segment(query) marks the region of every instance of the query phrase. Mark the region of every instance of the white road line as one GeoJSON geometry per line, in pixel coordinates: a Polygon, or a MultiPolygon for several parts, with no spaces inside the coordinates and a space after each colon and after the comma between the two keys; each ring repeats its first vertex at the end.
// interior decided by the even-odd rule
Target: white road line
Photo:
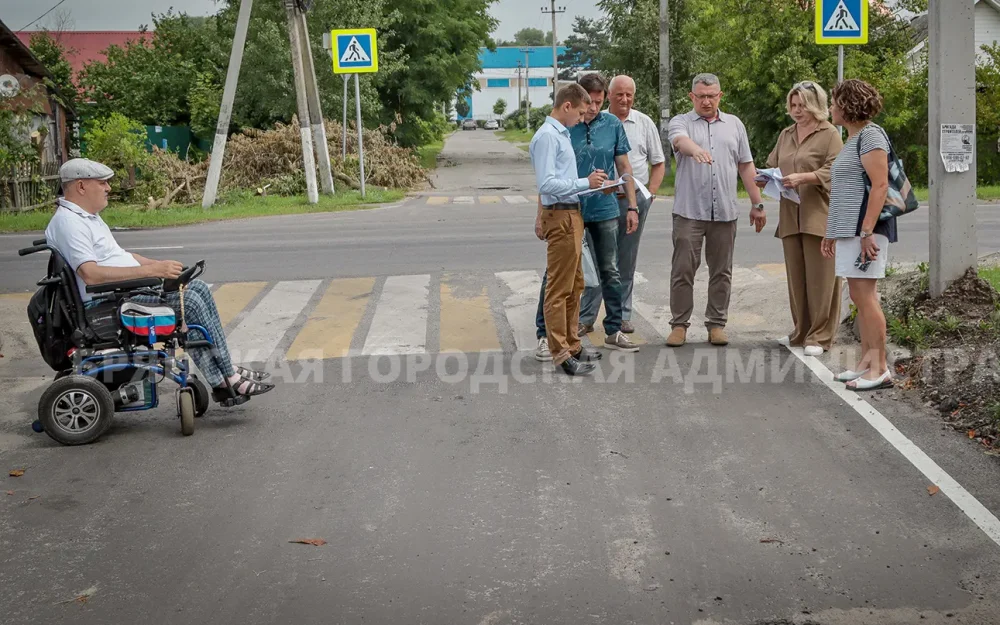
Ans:
{"type": "Polygon", "coordinates": [[[234,362],[264,362],[268,360],[283,337],[307,304],[322,281],[318,280],[278,282],[229,336],[228,345],[234,362]]]}
{"type": "Polygon", "coordinates": [[[519,204],[528,203],[528,199],[523,196],[517,195],[507,195],[503,196],[505,201],[510,204],[519,204]]]}
{"type": "Polygon", "coordinates": [[[516,347],[518,351],[534,350],[537,344],[535,322],[541,284],[541,279],[536,271],[510,271],[496,274],[508,287],[513,293],[504,300],[505,314],[513,332],[516,347]]]}
{"type": "Polygon", "coordinates": [[[459,196],[453,198],[453,203],[460,204],[474,204],[474,198],[470,196],[459,196]]]}
{"type": "Polygon", "coordinates": [[[844,384],[834,380],[834,374],[818,359],[804,355],[802,348],[794,347],[788,349],[812,371],[829,388],[863,418],[933,484],[939,487],[941,492],[948,496],[986,535],[1000,546],[1000,520],[963,487],[902,433],[887,419],[857,393],[847,389],[844,384]]]}
{"type": "Polygon", "coordinates": [[[393,276],[386,279],[362,353],[366,355],[392,355],[425,353],[428,317],[429,275],[412,275],[410,276],[393,276]]]}

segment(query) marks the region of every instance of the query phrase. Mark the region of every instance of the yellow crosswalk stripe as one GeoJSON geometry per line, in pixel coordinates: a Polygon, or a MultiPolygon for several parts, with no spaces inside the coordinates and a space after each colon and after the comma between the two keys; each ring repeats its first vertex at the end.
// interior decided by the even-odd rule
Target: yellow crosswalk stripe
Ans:
{"type": "Polygon", "coordinates": [[[491,311],[489,299],[485,287],[469,287],[462,284],[454,277],[446,276],[442,278],[440,290],[441,304],[440,329],[440,352],[464,352],[501,351],[497,330],[491,311]]]}
{"type": "Polygon", "coordinates": [[[0,300],[14,301],[15,302],[20,301],[27,302],[33,297],[34,293],[10,293],[8,294],[0,294],[0,300]]]}
{"type": "Polygon", "coordinates": [[[316,307],[312,312],[287,353],[286,359],[290,361],[323,358],[339,358],[348,354],[356,328],[360,324],[376,280],[372,277],[333,280],[316,307]]]}
{"type": "Polygon", "coordinates": [[[501,202],[501,198],[498,196],[480,196],[479,199],[480,203],[485,204],[498,204],[501,202]]]}
{"type": "Polygon", "coordinates": [[[427,204],[432,205],[442,205],[450,202],[451,198],[446,196],[432,196],[427,198],[427,204]]]}
{"type": "Polygon", "coordinates": [[[224,328],[267,286],[267,282],[238,282],[222,284],[213,294],[222,324],[224,328]]]}

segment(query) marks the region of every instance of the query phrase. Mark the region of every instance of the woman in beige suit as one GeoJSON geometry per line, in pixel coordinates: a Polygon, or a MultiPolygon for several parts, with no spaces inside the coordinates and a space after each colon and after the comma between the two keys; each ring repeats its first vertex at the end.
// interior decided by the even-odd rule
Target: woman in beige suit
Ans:
{"type": "Polygon", "coordinates": [[[787,112],[796,122],[781,132],[767,162],[768,167],[781,169],[784,185],[794,189],[800,197],[800,204],[782,197],[776,236],[782,241],[794,331],[780,342],[793,346],[804,346],[805,355],[818,356],[831,347],[840,321],[841,285],[835,274],[835,262],[822,254],[821,247],[826,231],[829,204],[831,165],[843,147],[840,133],[828,120],[827,94],[817,83],[806,81],[796,84],[786,96],[787,112]]]}

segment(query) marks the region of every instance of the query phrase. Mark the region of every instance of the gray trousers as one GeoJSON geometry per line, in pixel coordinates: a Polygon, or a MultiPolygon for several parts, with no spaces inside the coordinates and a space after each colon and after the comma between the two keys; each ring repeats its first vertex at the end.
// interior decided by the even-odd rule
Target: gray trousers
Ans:
{"type": "Polygon", "coordinates": [[[672,234],[673,248],[671,275],[670,304],[672,315],[671,326],[689,327],[693,306],[693,287],[696,273],[701,261],[703,242],[709,273],[708,298],[705,315],[705,326],[710,327],[725,327],[728,319],[728,309],[730,301],[734,245],[737,232],[737,222],[690,220],[674,213],[672,234]]]}
{"type": "MultiPolygon", "coordinates": [[[[637,231],[627,235],[627,198],[619,198],[618,265],[622,291],[622,321],[631,321],[633,289],[640,239],[650,206],[650,201],[644,199],[637,192],[637,206],[639,210],[639,219],[637,231]]],[[[580,309],[580,323],[591,326],[595,323],[602,300],[602,287],[585,287],[580,309]]]]}

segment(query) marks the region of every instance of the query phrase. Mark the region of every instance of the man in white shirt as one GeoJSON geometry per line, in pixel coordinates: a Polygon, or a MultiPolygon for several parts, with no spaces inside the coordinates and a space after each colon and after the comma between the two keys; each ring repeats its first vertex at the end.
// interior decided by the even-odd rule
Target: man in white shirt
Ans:
{"type": "MultiPolygon", "coordinates": [[[[628,75],[617,75],[611,81],[609,87],[609,112],[622,121],[630,148],[628,156],[634,178],[645,186],[653,196],[646,200],[637,189],[638,228],[629,235],[626,226],[628,203],[624,193],[617,193],[620,211],[618,234],[618,265],[622,290],[622,317],[621,332],[634,333],[634,327],[631,323],[633,286],[640,239],[648,212],[665,175],[666,163],[659,133],[655,124],[650,117],[632,108],[635,95],[635,83],[628,75]]],[[[582,299],[580,317],[581,323],[588,328],[595,322],[602,299],[601,288],[586,288],[582,299]]]]}
{"type": "MultiPolygon", "coordinates": [[[[127,251],[120,247],[99,213],[107,207],[110,188],[108,181],[114,174],[108,166],[86,159],[70,159],[60,168],[63,196],[58,199],[56,211],[45,230],[46,242],[60,252],[76,276],[79,293],[86,308],[98,303],[86,290],[85,286],[143,278],[177,279],[184,267],[175,260],[153,260],[127,251]]],[[[212,295],[206,283],[195,279],[184,289],[185,319],[189,325],[200,325],[210,333],[215,347],[191,349],[191,356],[220,400],[228,396],[226,379],[238,395],[253,396],[272,390],[273,385],[263,383],[266,374],[234,366],[230,358],[225,335],[212,295]]],[[[180,316],[179,294],[171,291],[161,298],[152,296],[134,296],[132,302],[169,305],[180,316]]]]}

